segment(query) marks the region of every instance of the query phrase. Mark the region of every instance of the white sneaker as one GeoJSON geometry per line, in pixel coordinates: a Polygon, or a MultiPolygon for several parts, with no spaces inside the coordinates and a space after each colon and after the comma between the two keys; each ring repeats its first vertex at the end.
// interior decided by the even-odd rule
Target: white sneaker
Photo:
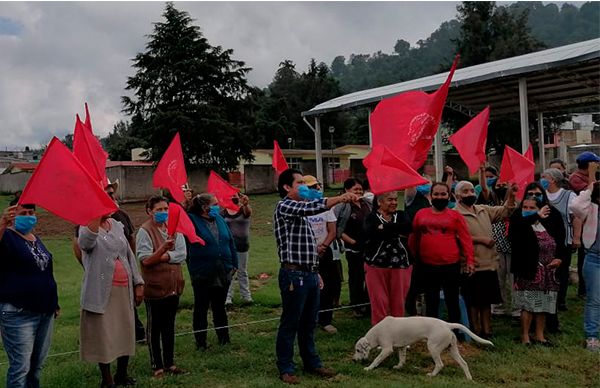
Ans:
{"type": "Polygon", "coordinates": [[[593,352],[600,352],[600,340],[597,338],[591,338],[591,337],[586,339],[586,349],[593,352]]]}
{"type": "Polygon", "coordinates": [[[330,324],[325,326],[324,325],[321,329],[329,334],[334,334],[338,332],[337,328],[330,324]]]}
{"type": "Polygon", "coordinates": [[[225,302],[225,305],[228,306],[232,305],[233,304],[231,299],[227,299],[225,302]]]}

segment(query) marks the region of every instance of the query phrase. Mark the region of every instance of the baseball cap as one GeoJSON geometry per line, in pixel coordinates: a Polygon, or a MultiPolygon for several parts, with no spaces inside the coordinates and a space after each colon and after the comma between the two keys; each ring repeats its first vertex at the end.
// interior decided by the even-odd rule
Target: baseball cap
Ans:
{"type": "Polygon", "coordinates": [[[600,157],[594,153],[589,151],[585,151],[578,156],[576,160],[577,163],[584,162],[600,162],[600,157]]]}
{"type": "Polygon", "coordinates": [[[318,180],[313,176],[311,175],[305,175],[303,178],[305,184],[309,187],[319,184],[318,180]]]}

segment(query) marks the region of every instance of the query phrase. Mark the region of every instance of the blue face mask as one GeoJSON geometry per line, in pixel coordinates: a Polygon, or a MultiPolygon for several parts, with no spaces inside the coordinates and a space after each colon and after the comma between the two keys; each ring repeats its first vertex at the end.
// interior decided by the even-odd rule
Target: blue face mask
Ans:
{"type": "Polygon", "coordinates": [[[432,185],[430,184],[422,184],[424,185],[417,186],[416,190],[422,195],[425,196],[429,194],[431,190],[432,185]]]}
{"type": "Polygon", "coordinates": [[[526,218],[534,215],[538,213],[537,212],[536,210],[522,210],[522,214],[523,218],[526,218]]]}
{"type": "Polygon", "coordinates": [[[159,212],[155,212],[154,215],[154,221],[159,224],[167,222],[168,218],[168,212],[166,211],[161,211],[159,212]]]}
{"type": "Polygon", "coordinates": [[[547,190],[549,186],[550,182],[546,179],[545,178],[541,178],[539,182],[541,186],[542,186],[544,190],[547,190]]]}
{"type": "Polygon", "coordinates": [[[37,217],[33,216],[17,215],[15,218],[15,224],[14,226],[17,231],[22,234],[26,234],[30,232],[37,223],[37,217]]]}
{"type": "Polygon", "coordinates": [[[312,189],[305,185],[300,185],[298,188],[298,193],[301,199],[306,200],[318,200],[323,198],[323,194],[320,190],[312,189]]]}
{"type": "Polygon", "coordinates": [[[208,213],[210,216],[215,217],[219,215],[220,213],[220,206],[216,205],[212,205],[214,206],[210,206],[210,209],[208,213]]]}
{"type": "Polygon", "coordinates": [[[486,185],[490,188],[494,188],[495,185],[498,179],[498,178],[493,177],[491,178],[486,178],[486,185]]]}

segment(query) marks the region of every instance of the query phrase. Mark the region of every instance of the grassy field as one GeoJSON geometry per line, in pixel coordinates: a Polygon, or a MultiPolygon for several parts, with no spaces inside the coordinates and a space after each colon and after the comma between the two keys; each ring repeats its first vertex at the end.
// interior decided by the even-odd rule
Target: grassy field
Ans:
{"type": "MultiPolygon", "coordinates": [[[[375,371],[365,372],[362,368],[367,365],[353,362],[351,358],[354,342],[366,332],[370,326],[367,319],[354,319],[347,309],[335,313],[334,322],[340,332],[332,336],[321,331],[317,332],[317,346],[325,364],[339,371],[339,376],[329,381],[302,375],[299,357],[297,359],[303,387],[377,387],[383,384],[392,386],[487,387],[491,386],[572,387],[598,386],[600,379],[600,357],[584,350],[582,346],[582,325],[583,303],[574,296],[574,288],[571,287],[568,301],[569,311],[561,315],[562,334],[549,337],[558,344],[557,348],[532,347],[525,348],[517,343],[518,331],[517,323],[508,318],[496,318],[494,322],[495,348],[483,348],[467,344],[461,346],[461,351],[471,370],[475,381],[468,383],[457,363],[444,355],[445,367],[438,377],[432,378],[425,376],[434,366],[423,344],[416,345],[409,351],[406,364],[400,371],[391,368],[398,361],[392,356],[375,371]]],[[[138,380],[138,386],[145,387],[185,386],[190,387],[266,387],[281,386],[275,364],[274,345],[280,307],[280,300],[276,277],[278,265],[271,223],[272,210],[277,198],[272,195],[252,197],[255,214],[252,234],[249,270],[252,278],[254,305],[242,307],[238,305],[229,311],[230,324],[237,325],[231,329],[232,344],[223,347],[216,344],[216,337],[213,332],[209,333],[209,350],[196,352],[192,334],[192,291],[188,281],[182,298],[177,319],[176,358],[177,365],[192,372],[186,376],[152,380],[147,346],[141,344],[137,345],[137,355],[131,359],[130,374],[138,380]]],[[[69,236],[72,230],[68,227],[64,232],[40,236],[54,255],[55,276],[59,286],[59,296],[62,313],[55,325],[52,347],[43,372],[42,387],[91,387],[100,385],[99,373],[96,366],[81,362],[77,353],[68,353],[78,350],[79,326],[79,299],[82,270],[72,255],[69,236]]],[[[7,367],[6,353],[0,352],[0,380],[3,386],[7,367]]],[[[343,286],[342,302],[347,304],[347,285],[343,286]]],[[[140,204],[126,206],[127,211],[133,211],[140,204]]],[[[140,315],[145,322],[145,309],[140,307],[140,315]]],[[[7,197],[0,197],[0,205],[7,203],[7,197]]]]}

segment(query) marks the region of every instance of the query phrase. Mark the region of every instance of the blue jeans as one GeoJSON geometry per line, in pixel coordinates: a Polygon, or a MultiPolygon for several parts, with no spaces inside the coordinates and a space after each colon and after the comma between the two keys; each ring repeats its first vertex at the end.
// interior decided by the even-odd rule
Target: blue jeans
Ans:
{"type": "Polygon", "coordinates": [[[588,251],[586,255],[582,270],[586,288],[586,301],[584,309],[584,332],[586,338],[598,338],[600,329],[600,255],[595,252],[588,251]]]}
{"type": "Polygon", "coordinates": [[[18,308],[8,303],[0,303],[0,328],[3,344],[9,360],[9,368],[7,374],[7,387],[12,388],[36,388],[40,386],[40,375],[43,363],[49,351],[54,318],[54,314],[37,313],[18,308]]]}
{"type": "Polygon", "coordinates": [[[316,327],[320,300],[319,282],[317,273],[290,270],[281,268],[279,272],[279,284],[282,301],[282,312],[277,335],[276,346],[277,366],[280,374],[293,374],[295,370],[295,364],[293,358],[295,337],[298,336],[298,346],[305,370],[312,370],[322,367],[321,361],[316,351],[314,339],[314,331],[316,327]]]}

